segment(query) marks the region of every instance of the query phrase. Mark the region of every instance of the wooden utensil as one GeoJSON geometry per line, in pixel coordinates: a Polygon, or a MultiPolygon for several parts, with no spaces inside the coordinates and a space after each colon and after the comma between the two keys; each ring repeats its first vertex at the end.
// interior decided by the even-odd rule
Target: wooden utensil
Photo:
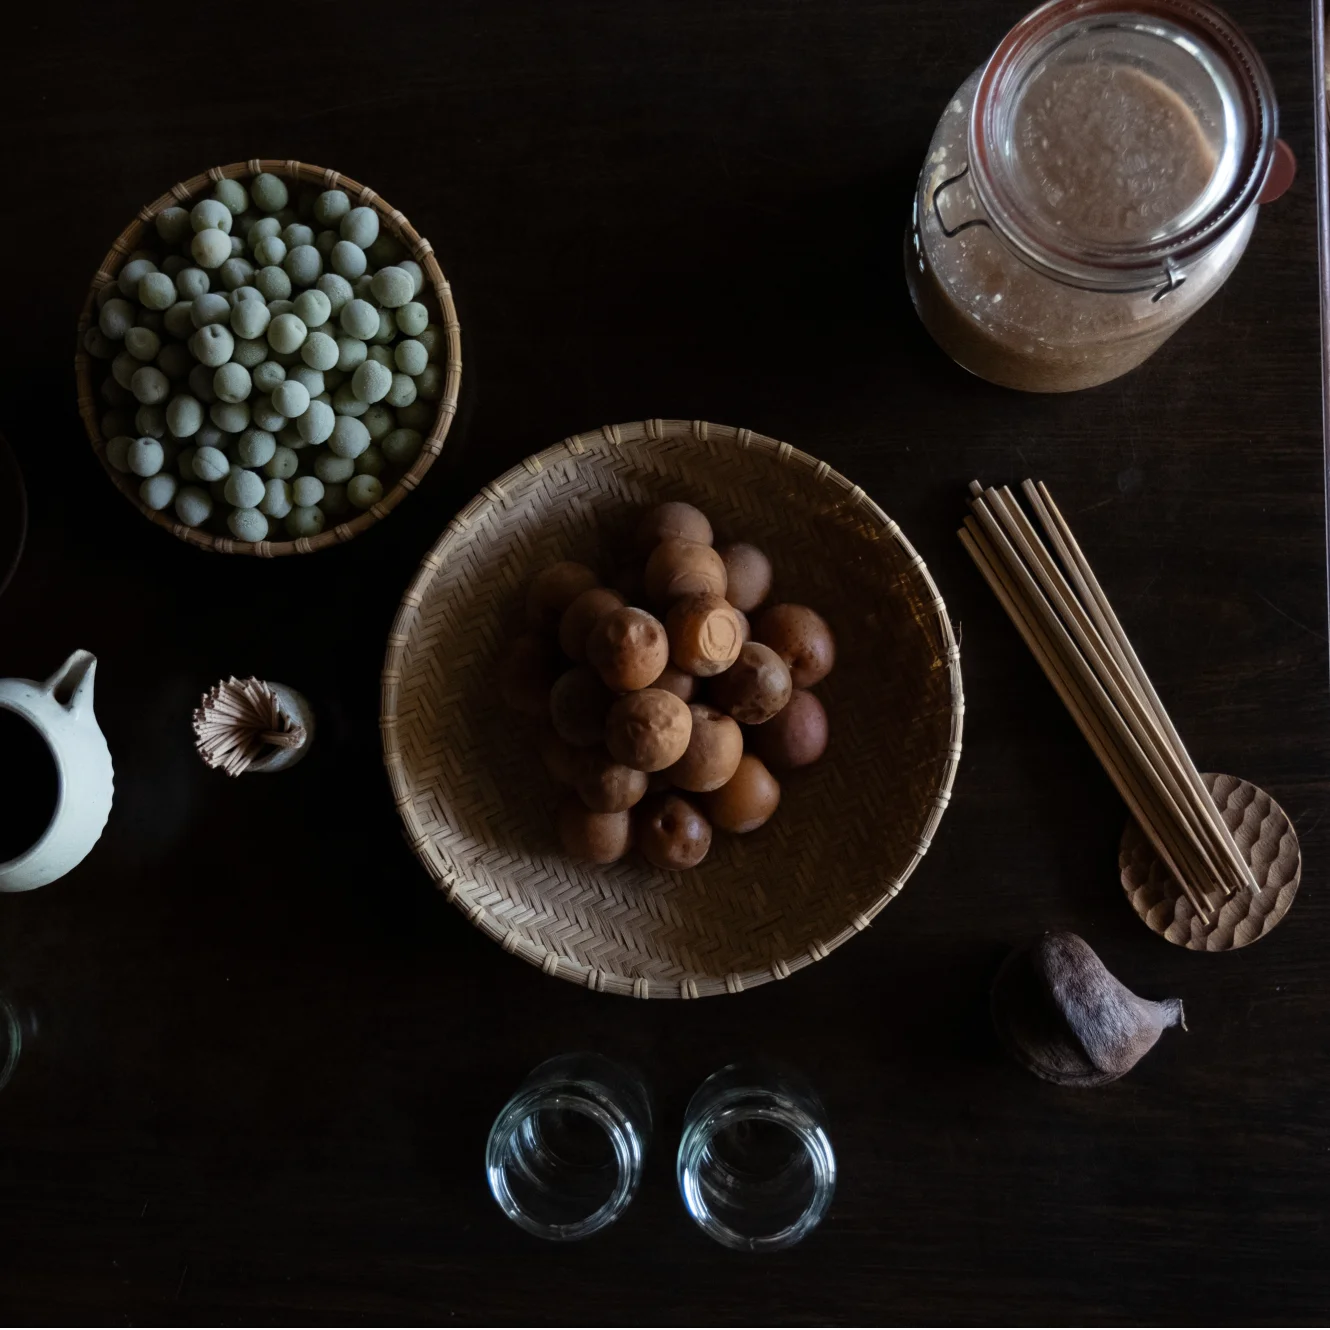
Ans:
{"type": "Polygon", "coordinates": [[[971,485],[973,518],[967,518],[959,537],[1034,655],[1129,808],[1140,831],[1204,928],[1210,928],[1218,906],[1238,893],[1258,898],[1261,886],[1195,766],[1069,526],[1045,485],[1026,480],[1021,488],[1042,532],[1042,536],[1011,491],[971,485]]]}

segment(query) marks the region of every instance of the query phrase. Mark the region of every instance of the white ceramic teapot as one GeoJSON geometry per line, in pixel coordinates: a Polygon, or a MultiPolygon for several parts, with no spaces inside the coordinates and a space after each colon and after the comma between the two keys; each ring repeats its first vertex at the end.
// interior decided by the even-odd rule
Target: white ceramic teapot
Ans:
{"type": "MultiPolygon", "coordinates": [[[[88,650],[75,651],[45,683],[19,679],[0,679],[0,708],[27,722],[45,742],[54,761],[58,789],[50,822],[27,849],[0,865],[0,892],[28,891],[58,879],[82,861],[99,839],[109,815],[113,794],[113,771],[110,753],[93,714],[93,687],[96,659],[88,650]]],[[[30,773],[9,771],[6,778],[23,782],[30,773]]]]}

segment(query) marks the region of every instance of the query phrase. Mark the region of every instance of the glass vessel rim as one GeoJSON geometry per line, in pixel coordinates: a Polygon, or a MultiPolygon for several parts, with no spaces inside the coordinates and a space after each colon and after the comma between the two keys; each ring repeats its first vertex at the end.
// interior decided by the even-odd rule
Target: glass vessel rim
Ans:
{"type": "Polygon", "coordinates": [[[688,1122],[681,1140],[677,1162],[678,1182],[690,1215],[703,1231],[722,1245],[734,1250],[777,1251],[796,1244],[819,1224],[831,1202],[836,1180],[836,1162],[831,1143],[821,1123],[801,1108],[787,1102],[750,1102],[754,1095],[764,1094],[760,1087],[736,1087],[720,1094],[699,1118],[688,1122]],[[782,1229],[758,1236],[743,1234],[721,1221],[706,1201],[698,1178],[698,1166],[711,1139],[722,1129],[744,1121],[767,1121],[782,1126],[800,1141],[811,1163],[814,1176],[812,1197],[800,1217],[782,1229]]]}
{"type": "Polygon", "coordinates": [[[609,1106],[594,1092],[594,1088],[574,1081],[556,1085],[540,1084],[519,1091],[500,1113],[490,1131],[486,1153],[486,1174],[492,1195],[509,1219],[530,1234],[552,1240],[576,1240],[594,1234],[614,1221],[635,1195],[646,1145],[631,1119],[614,1106],[609,1106]],[[542,1109],[561,1108],[589,1117],[604,1133],[614,1152],[616,1175],[613,1192],[601,1206],[581,1220],[563,1224],[547,1224],[529,1215],[514,1197],[508,1183],[505,1158],[510,1142],[523,1123],[542,1109]]]}
{"type": "Polygon", "coordinates": [[[1172,275],[1224,237],[1256,203],[1272,164],[1278,130],[1277,104],[1271,79],[1260,57],[1240,29],[1218,8],[1199,0],[1049,0],[1020,21],[1002,40],[980,75],[968,122],[968,152],[974,193],[996,235],[1028,265],[1061,282],[1090,289],[1132,291],[1172,284],[1172,275]],[[1182,32],[1221,68],[1237,94],[1236,113],[1244,118],[1247,132],[1228,187],[1203,213],[1181,229],[1160,238],[1122,244],[1069,242],[1040,221],[1025,205],[997,147],[1004,109],[1072,27],[1139,28],[1154,19],[1182,32]]]}

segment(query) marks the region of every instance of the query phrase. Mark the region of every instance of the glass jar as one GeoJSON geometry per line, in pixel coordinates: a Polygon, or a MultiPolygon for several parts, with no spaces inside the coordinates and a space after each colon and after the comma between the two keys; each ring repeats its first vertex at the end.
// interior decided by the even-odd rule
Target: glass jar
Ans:
{"type": "Polygon", "coordinates": [[[1069,391],[1107,382],[1142,363],[1221,286],[1242,255],[1255,224],[1257,204],[1278,196],[1291,178],[1291,153],[1277,141],[1277,108],[1269,77],[1256,51],[1223,14],[1198,0],[1150,0],[1127,7],[1119,0],[1052,0],[1023,19],[953,97],[937,126],[918,184],[906,254],[907,279],[917,311],[934,339],[959,365],[992,382],[1027,391],[1069,391]]]}
{"type": "Polygon", "coordinates": [[[596,1054],[567,1054],[549,1060],[533,1070],[495,1120],[486,1145],[486,1175],[493,1196],[508,1217],[529,1233],[552,1240],[576,1240],[598,1232],[619,1218],[640,1189],[644,1156],[651,1133],[651,1107],[645,1088],[632,1072],[596,1054]]]}
{"type": "Polygon", "coordinates": [[[798,1243],[820,1223],[832,1202],[836,1181],[836,1159],[826,1130],[824,1109],[810,1085],[789,1067],[760,1064],[732,1064],[709,1077],[689,1101],[676,1164],[678,1183],[687,1210],[699,1227],[720,1244],[735,1250],[778,1251],[798,1243]]]}

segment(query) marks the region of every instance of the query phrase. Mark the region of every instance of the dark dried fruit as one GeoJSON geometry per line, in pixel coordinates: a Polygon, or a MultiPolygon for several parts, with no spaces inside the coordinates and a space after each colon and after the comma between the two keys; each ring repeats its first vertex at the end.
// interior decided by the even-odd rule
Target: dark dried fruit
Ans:
{"type": "Polygon", "coordinates": [[[702,812],[691,802],[675,794],[653,795],[642,805],[635,819],[638,847],[646,859],[658,868],[674,871],[695,867],[708,853],[712,840],[712,827],[702,812]]]}
{"type": "Polygon", "coordinates": [[[1049,932],[1013,952],[1000,969],[992,988],[991,1007],[996,1030],[1012,1054],[1025,1068],[1044,1079],[1065,1086],[1090,1087],[1106,1084],[1124,1075],[1154,1046],[1164,1029],[1184,1024],[1181,1000],[1150,1001],[1136,996],[1113,976],[1086,942],[1068,931],[1049,932]]]}
{"type": "Polygon", "coordinates": [[[806,766],[816,762],[824,753],[828,744],[829,730],[826,713],[819,699],[813,693],[800,689],[794,689],[786,706],[767,722],[749,733],[751,748],[773,769],[788,770],[806,766]]]}
{"type": "Polygon", "coordinates": [[[741,541],[722,547],[719,551],[727,573],[727,598],[739,611],[750,612],[762,604],[770,593],[772,582],[772,568],[767,556],[755,546],[741,541]]]}
{"type": "Polygon", "coordinates": [[[569,670],[556,681],[550,693],[550,713],[553,726],[558,735],[568,743],[579,748],[595,746],[604,740],[606,717],[615,696],[604,684],[597,673],[585,664],[569,670]]]}
{"type": "Polygon", "coordinates": [[[770,648],[760,643],[750,641],[743,645],[738,658],[730,668],[714,678],[711,685],[711,697],[715,705],[745,725],[762,725],[784,709],[791,697],[792,685],[790,670],[782,659],[770,648]]]}
{"type": "Polygon", "coordinates": [[[533,630],[552,633],[557,627],[564,612],[581,593],[599,584],[599,578],[592,569],[582,564],[570,561],[563,561],[545,568],[534,577],[528,589],[526,608],[528,623],[533,630]]]}
{"type": "Polygon", "coordinates": [[[577,796],[569,793],[560,805],[557,820],[560,843],[570,857],[589,863],[605,865],[617,861],[630,849],[632,840],[632,822],[629,812],[599,813],[588,810],[577,796]]]}
{"type": "Polygon", "coordinates": [[[669,539],[683,539],[711,546],[713,539],[712,527],[706,516],[694,506],[680,502],[665,502],[645,513],[636,532],[637,547],[642,554],[648,554],[660,542],[669,539]]]}
{"type": "Polygon", "coordinates": [[[754,625],[753,637],[771,648],[789,665],[795,687],[808,688],[822,679],[832,670],[835,660],[835,642],[830,627],[820,615],[807,606],[786,603],[774,606],[763,612],[754,625]]]}

